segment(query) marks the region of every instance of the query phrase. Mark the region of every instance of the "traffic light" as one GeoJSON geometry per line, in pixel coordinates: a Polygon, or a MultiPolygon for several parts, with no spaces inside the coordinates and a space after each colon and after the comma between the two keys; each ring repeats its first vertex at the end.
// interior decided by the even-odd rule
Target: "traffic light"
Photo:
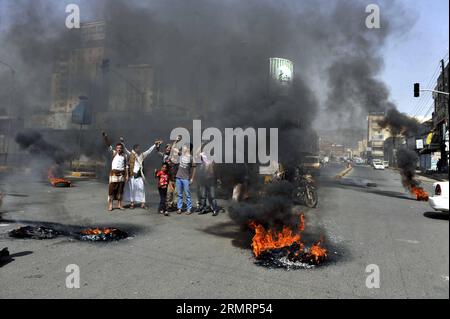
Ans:
{"type": "Polygon", "coordinates": [[[420,84],[418,83],[414,83],[414,97],[419,97],[420,95],[420,84]]]}

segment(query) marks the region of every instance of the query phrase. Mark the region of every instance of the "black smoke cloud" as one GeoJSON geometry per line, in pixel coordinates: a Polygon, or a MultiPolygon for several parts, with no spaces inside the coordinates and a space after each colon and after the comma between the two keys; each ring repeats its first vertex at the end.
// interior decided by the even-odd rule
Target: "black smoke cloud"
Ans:
{"type": "Polygon", "coordinates": [[[398,166],[401,170],[402,182],[403,186],[410,191],[412,187],[416,187],[420,184],[415,178],[415,172],[418,159],[416,152],[408,149],[400,149],[398,152],[398,166]]]}
{"type": "Polygon", "coordinates": [[[51,83],[51,76],[54,63],[59,56],[66,50],[74,47],[76,36],[76,32],[64,32],[60,26],[64,26],[64,15],[57,18],[58,14],[57,6],[49,1],[32,1],[20,0],[3,4],[1,8],[8,9],[0,13],[2,22],[0,26],[2,31],[0,38],[2,45],[0,49],[0,57],[15,69],[14,78],[5,72],[0,73],[0,96],[9,97],[13,89],[14,93],[13,106],[2,105],[4,109],[8,108],[12,115],[24,117],[32,113],[48,111],[50,105],[51,83]]]}
{"type": "MultiPolygon", "coordinates": [[[[347,125],[348,121],[361,123],[365,115],[360,110],[384,108],[388,97],[386,87],[376,78],[382,68],[381,50],[390,33],[401,33],[402,25],[410,22],[401,7],[396,2],[382,3],[382,29],[370,30],[364,26],[366,2],[342,0],[331,3],[327,1],[302,1],[286,0],[280,1],[258,0],[237,1],[175,0],[166,1],[158,0],[145,3],[141,1],[98,0],[94,1],[74,1],[79,3],[83,20],[107,19],[108,54],[112,67],[146,62],[156,69],[159,84],[165,88],[164,105],[177,105],[190,108],[192,117],[202,116],[209,121],[222,123],[233,112],[240,121],[252,124],[255,112],[261,115],[261,105],[247,113],[247,108],[256,106],[241,105],[254,97],[249,95],[265,90],[269,57],[277,56],[291,59],[295,64],[298,81],[303,81],[308,90],[322,97],[328,90],[327,115],[318,120],[315,115],[320,108],[317,102],[307,99],[296,105],[286,114],[296,112],[305,116],[301,121],[304,126],[318,121],[328,127],[328,123],[347,125]],[[401,19],[394,18],[393,11],[402,13],[401,19]]],[[[9,24],[2,37],[3,49],[18,68],[19,90],[28,94],[20,94],[18,110],[25,114],[37,105],[44,108],[50,104],[49,80],[55,59],[77,46],[78,31],[65,28],[64,1],[20,0],[9,6],[9,24]]],[[[279,112],[275,107],[264,111],[276,123],[279,112]]],[[[78,95],[88,95],[86,91],[78,95]]]]}
{"type": "Polygon", "coordinates": [[[396,109],[389,109],[386,113],[385,118],[379,122],[380,126],[384,128],[388,128],[394,136],[401,135],[409,136],[414,134],[418,132],[420,123],[415,119],[411,117],[406,114],[400,112],[396,109]]]}
{"type": "Polygon", "coordinates": [[[379,3],[381,15],[381,29],[366,29],[365,20],[357,18],[358,4],[345,2],[337,8],[333,16],[335,23],[334,35],[348,44],[344,49],[332,45],[330,49],[336,58],[331,61],[326,70],[327,76],[327,83],[329,88],[326,101],[326,109],[330,115],[330,121],[326,121],[327,125],[347,130],[350,122],[355,130],[360,129],[359,135],[365,135],[366,123],[365,118],[369,112],[386,112],[397,108],[390,98],[390,93],[386,84],[379,78],[384,66],[383,49],[388,40],[399,41],[407,32],[409,27],[414,24],[415,13],[402,7],[399,3],[394,1],[389,3],[379,3]]]}
{"type": "MultiPolygon", "coordinates": [[[[134,122],[124,121],[119,114],[104,127],[97,129],[119,136],[126,130],[135,137],[149,136],[154,131],[166,131],[197,118],[202,118],[202,126],[231,127],[279,127],[280,160],[291,163],[297,162],[302,151],[309,150],[314,142],[314,122],[323,127],[362,126],[368,110],[383,110],[392,106],[386,86],[377,78],[383,67],[381,50],[389,35],[401,33],[402,24],[411,25],[396,1],[381,2],[383,27],[378,30],[369,30],[364,26],[366,2],[345,0],[336,1],[256,0],[234,0],[220,1],[198,0],[156,0],[151,2],[116,0],[100,1],[78,1],[83,20],[105,19],[107,24],[108,49],[106,55],[113,71],[130,64],[147,63],[154,68],[158,85],[163,88],[163,97],[157,106],[168,111],[164,115],[153,114],[155,120],[150,123],[143,120],[142,114],[136,113],[134,122]],[[290,96],[274,97],[267,93],[268,57],[284,57],[295,63],[295,81],[290,96]],[[186,108],[187,115],[179,115],[172,106],[186,108]],[[392,12],[403,14],[397,18],[392,12]],[[89,18],[83,16],[88,11],[89,18]]],[[[17,92],[21,92],[16,101],[15,110],[25,116],[36,113],[38,109],[47,110],[51,102],[49,85],[55,61],[78,45],[79,30],[68,30],[65,25],[64,1],[20,0],[9,6],[9,25],[3,28],[1,52],[10,57],[17,70],[17,92]]],[[[263,216],[287,212],[275,191],[274,204],[267,203],[263,216]]],[[[108,109],[103,105],[95,105],[97,111],[108,109]]],[[[95,83],[81,86],[96,89],[95,83]]],[[[81,89],[78,95],[91,95],[81,89]]],[[[72,83],[87,81],[81,78],[72,83]]],[[[7,83],[7,78],[1,78],[2,83],[7,83]]],[[[95,140],[94,134],[89,140],[95,140]]]]}
{"type": "Polygon", "coordinates": [[[299,221],[299,213],[294,207],[292,200],[293,185],[287,181],[280,181],[282,182],[265,185],[260,191],[264,191],[264,195],[254,193],[250,195],[254,197],[249,200],[244,202],[238,202],[232,203],[229,209],[230,218],[241,225],[247,225],[249,221],[254,221],[265,226],[278,227],[285,225],[296,225],[299,221]]]}
{"type": "Polygon", "coordinates": [[[22,149],[27,151],[31,154],[39,156],[43,156],[44,158],[52,160],[56,164],[60,165],[70,158],[70,153],[56,145],[52,144],[45,140],[39,132],[31,130],[18,133],[15,139],[16,143],[18,143],[22,149]]]}
{"type": "MultiPolygon", "coordinates": [[[[408,137],[413,136],[419,131],[419,122],[415,119],[395,109],[390,109],[386,114],[385,118],[379,122],[380,126],[384,128],[388,128],[394,137],[399,136],[404,136],[408,137]]],[[[416,152],[405,147],[401,147],[397,153],[397,163],[402,179],[402,183],[405,188],[409,190],[413,187],[417,187],[419,183],[415,178],[415,172],[418,160],[418,156],[416,152]]]]}

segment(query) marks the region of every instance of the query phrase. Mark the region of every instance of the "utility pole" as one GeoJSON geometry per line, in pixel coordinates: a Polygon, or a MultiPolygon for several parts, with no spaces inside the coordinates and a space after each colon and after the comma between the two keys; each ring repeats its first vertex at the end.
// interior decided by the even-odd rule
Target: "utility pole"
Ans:
{"type": "MultiPolygon", "coordinates": [[[[419,83],[414,83],[414,97],[419,97],[421,92],[431,92],[436,95],[434,98],[436,107],[439,108],[438,117],[439,123],[439,127],[434,127],[435,131],[437,129],[441,138],[440,145],[441,161],[443,161],[445,166],[448,170],[448,148],[446,142],[446,138],[448,134],[449,128],[449,117],[450,119],[449,111],[450,107],[449,106],[450,103],[449,98],[450,95],[449,90],[449,84],[450,74],[446,74],[445,69],[445,63],[444,59],[440,59],[441,67],[441,74],[438,79],[438,85],[433,89],[429,88],[425,89],[421,89],[419,83]],[[441,79],[440,84],[439,79],[441,79]],[[443,113],[442,108],[444,108],[443,113]]],[[[433,124],[436,126],[436,123],[433,124]]],[[[434,115],[433,120],[434,122],[434,115]]]]}
{"type": "Polygon", "coordinates": [[[441,157],[442,157],[446,167],[448,168],[449,150],[447,149],[446,138],[448,135],[449,130],[450,106],[450,98],[448,94],[450,85],[449,84],[450,77],[449,70],[447,72],[447,79],[445,72],[445,63],[444,59],[441,59],[442,78],[443,78],[441,91],[446,91],[447,95],[442,96],[444,107],[448,108],[447,109],[445,117],[446,117],[443,132],[441,148],[441,157]]]}
{"type": "Polygon", "coordinates": [[[11,86],[10,99],[7,116],[11,118],[8,119],[8,127],[5,139],[5,150],[4,165],[7,165],[8,158],[9,152],[9,144],[10,136],[12,128],[12,114],[13,106],[15,98],[15,86],[16,72],[14,68],[10,65],[4,62],[0,61],[0,65],[6,66],[10,71],[11,73],[11,86]]]}
{"type": "MultiPolygon", "coordinates": [[[[446,92],[445,89],[446,85],[448,88],[448,76],[446,82],[445,71],[445,63],[444,59],[441,59],[441,71],[443,80],[442,83],[441,87],[438,89],[441,91],[446,92]]],[[[449,103],[447,103],[446,126],[448,126],[449,115],[448,108],[448,104],[449,103]]],[[[448,102],[448,96],[447,97],[447,102],[448,102]]],[[[444,97],[445,99],[445,96],[444,97]]]]}

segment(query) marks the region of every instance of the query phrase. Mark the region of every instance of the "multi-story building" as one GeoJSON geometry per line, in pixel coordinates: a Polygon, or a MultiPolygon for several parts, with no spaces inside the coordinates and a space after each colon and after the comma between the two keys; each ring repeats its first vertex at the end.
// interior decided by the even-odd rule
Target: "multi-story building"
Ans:
{"type": "Polygon", "coordinates": [[[71,128],[71,114],[78,103],[80,96],[94,97],[98,92],[102,78],[101,66],[106,54],[106,25],[104,21],[98,21],[81,24],[78,42],[75,46],[62,52],[55,63],[52,78],[51,94],[52,100],[49,114],[45,116],[47,120],[46,126],[57,129],[66,129],[71,128]]]}
{"type": "Polygon", "coordinates": [[[329,158],[334,160],[346,157],[347,155],[346,149],[344,145],[331,142],[331,141],[320,137],[319,142],[319,154],[323,157],[329,157],[329,158]]]}
{"type": "Polygon", "coordinates": [[[287,59],[283,58],[278,58],[274,57],[269,59],[269,89],[271,93],[276,94],[285,95],[289,94],[289,91],[292,86],[294,73],[294,66],[293,62],[287,59]]]}
{"type": "Polygon", "coordinates": [[[97,124],[103,127],[117,125],[124,121],[131,121],[136,120],[136,117],[142,117],[149,114],[156,109],[154,90],[154,81],[155,75],[154,70],[149,64],[140,64],[138,65],[112,66],[104,76],[103,85],[105,88],[105,93],[102,97],[103,101],[98,101],[105,106],[96,115],[96,120],[97,124]]]}
{"type": "Polygon", "coordinates": [[[10,158],[12,153],[16,154],[19,150],[19,145],[14,142],[13,138],[24,126],[23,120],[20,118],[18,118],[0,114],[0,166],[7,164],[8,160],[8,155],[10,158]]]}
{"type": "Polygon", "coordinates": [[[354,153],[357,156],[361,158],[365,158],[366,156],[367,145],[367,141],[368,140],[364,139],[360,141],[359,141],[356,149],[354,153]]]}
{"type": "Polygon", "coordinates": [[[385,116],[385,112],[370,112],[367,118],[368,125],[367,128],[367,158],[370,162],[370,160],[377,159],[384,160],[384,141],[391,135],[389,129],[381,127],[379,123],[384,120],[385,116]]]}
{"type": "MultiPolygon", "coordinates": [[[[449,99],[448,95],[433,93],[434,103],[434,111],[432,116],[433,122],[433,134],[437,136],[437,144],[432,151],[439,152],[441,153],[440,156],[444,165],[444,170],[448,170],[448,129],[449,117],[448,119],[449,111],[449,99]]],[[[441,73],[437,80],[437,84],[435,90],[443,92],[449,92],[449,73],[448,65],[444,67],[441,73]]],[[[444,62],[442,60],[442,65],[444,66],[444,62]]]]}
{"type": "Polygon", "coordinates": [[[154,96],[155,82],[154,84],[155,72],[149,64],[130,64],[129,61],[110,60],[111,57],[115,58],[114,51],[114,46],[106,21],[97,21],[82,24],[80,30],[78,41],[74,46],[61,53],[54,66],[51,89],[51,105],[48,113],[35,115],[31,121],[30,125],[58,129],[73,129],[79,127],[72,123],[72,113],[78,104],[80,96],[88,97],[90,110],[93,118],[92,127],[100,126],[115,116],[119,121],[132,120],[133,115],[139,113],[141,117],[152,110],[155,105],[154,96]],[[122,113],[123,117],[117,115],[122,113]]]}

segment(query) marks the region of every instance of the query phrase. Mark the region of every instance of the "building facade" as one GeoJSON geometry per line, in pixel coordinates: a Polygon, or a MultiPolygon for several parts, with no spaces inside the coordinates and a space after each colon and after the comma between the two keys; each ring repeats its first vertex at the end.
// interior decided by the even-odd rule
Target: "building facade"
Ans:
{"type": "Polygon", "coordinates": [[[269,59],[269,89],[271,93],[276,93],[282,95],[287,95],[292,86],[294,75],[294,66],[293,62],[284,58],[280,58],[274,57],[269,59]]]}
{"type": "Polygon", "coordinates": [[[374,159],[379,159],[383,161],[385,160],[384,151],[384,144],[385,140],[391,136],[390,131],[386,128],[381,127],[379,123],[385,119],[385,112],[370,112],[367,118],[367,146],[366,150],[367,158],[369,162],[374,159]]]}
{"type": "Polygon", "coordinates": [[[29,126],[62,130],[75,129],[80,126],[72,123],[72,113],[79,103],[81,97],[87,97],[92,115],[92,128],[99,127],[108,122],[110,118],[117,118],[121,121],[133,120],[133,115],[139,114],[144,115],[152,111],[155,105],[155,72],[149,64],[130,64],[125,61],[109,61],[110,57],[114,55],[114,45],[111,40],[110,32],[106,21],[96,21],[82,24],[81,25],[78,41],[72,48],[62,51],[55,62],[51,82],[51,104],[48,113],[33,115],[29,121],[29,126]],[[122,113],[123,117],[117,115],[122,113]]]}
{"type": "MultiPolygon", "coordinates": [[[[433,135],[435,135],[436,144],[434,145],[433,152],[439,152],[442,165],[441,171],[448,171],[448,163],[449,155],[448,157],[449,147],[448,129],[449,117],[449,96],[443,94],[435,93],[433,94],[434,102],[434,111],[432,115],[433,125],[433,135]]],[[[449,73],[448,63],[444,68],[444,61],[441,61],[442,65],[442,71],[437,80],[437,84],[435,88],[436,91],[449,92],[449,73]]]]}

